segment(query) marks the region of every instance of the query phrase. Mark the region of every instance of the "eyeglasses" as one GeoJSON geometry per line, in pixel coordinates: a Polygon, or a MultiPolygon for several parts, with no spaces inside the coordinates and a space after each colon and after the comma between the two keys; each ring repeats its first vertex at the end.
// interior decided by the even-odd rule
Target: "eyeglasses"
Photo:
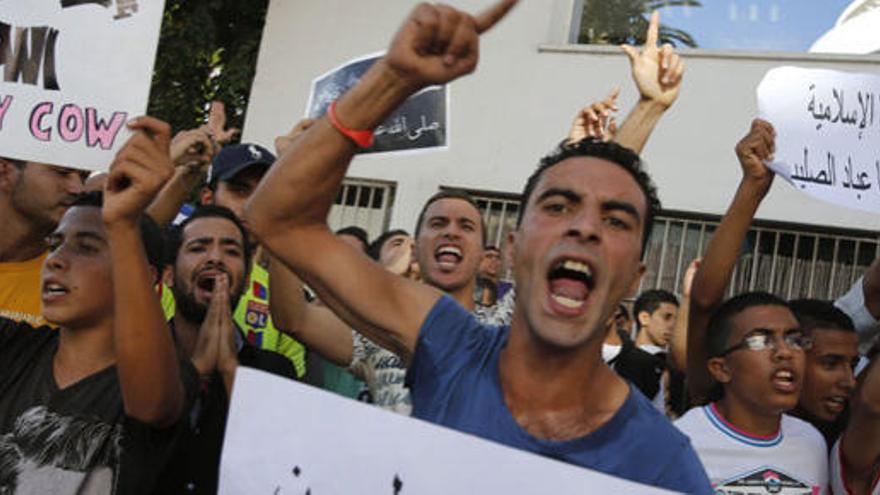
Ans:
{"type": "MultiPolygon", "coordinates": [[[[764,328],[756,328],[748,333],[741,342],[729,348],[719,355],[723,357],[737,350],[746,349],[754,351],[760,351],[770,348],[774,350],[778,349],[780,340],[772,330],[764,328]]],[[[785,332],[781,339],[789,349],[807,351],[812,347],[813,339],[805,334],[802,330],[797,329],[793,329],[785,332]]]]}

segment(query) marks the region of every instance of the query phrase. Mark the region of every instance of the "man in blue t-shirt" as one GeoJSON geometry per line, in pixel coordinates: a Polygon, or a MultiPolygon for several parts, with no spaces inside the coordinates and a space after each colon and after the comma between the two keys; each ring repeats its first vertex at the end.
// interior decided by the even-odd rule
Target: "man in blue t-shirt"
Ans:
{"type": "MultiPolygon", "coordinates": [[[[659,205],[655,191],[636,154],[620,145],[587,140],[563,145],[543,162],[526,184],[517,228],[508,239],[507,249],[514,265],[517,296],[510,327],[484,326],[438,289],[397,276],[368,260],[336,237],[327,224],[327,216],[356,148],[369,146],[372,130],[408,97],[426,86],[447,83],[476,69],[479,35],[497,23],[514,6],[516,0],[501,0],[480,15],[472,16],[449,7],[420,3],[404,23],[384,56],[283,154],[245,207],[245,220],[262,244],[320,293],[325,303],[350,325],[408,362],[415,416],[508,445],[639,482],[690,493],[711,493],[708,479],[688,441],[644,397],[603,363],[601,354],[605,326],[621,299],[635,291],[644,268],[639,259],[659,205]]],[[[632,126],[648,129],[677,96],[682,67],[677,55],[656,48],[657,17],[653,18],[644,52],[628,47],[627,54],[657,76],[643,81],[640,119],[629,119],[632,126]]]]}

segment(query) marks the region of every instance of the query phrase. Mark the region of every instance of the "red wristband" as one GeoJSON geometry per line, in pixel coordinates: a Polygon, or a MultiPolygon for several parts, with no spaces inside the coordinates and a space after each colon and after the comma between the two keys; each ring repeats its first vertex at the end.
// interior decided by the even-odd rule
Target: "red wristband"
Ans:
{"type": "Polygon", "coordinates": [[[374,143],[374,135],[373,131],[367,130],[354,130],[346,128],[339,120],[335,111],[337,100],[334,100],[330,105],[327,112],[328,119],[335,129],[345,136],[353,141],[359,148],[369,148],[374,143]]]}

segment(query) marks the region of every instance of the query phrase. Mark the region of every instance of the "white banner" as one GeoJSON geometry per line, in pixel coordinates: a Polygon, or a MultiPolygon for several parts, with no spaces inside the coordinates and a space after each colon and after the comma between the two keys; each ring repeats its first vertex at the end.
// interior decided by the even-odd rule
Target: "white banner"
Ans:
{"type": "Polygon", "coordinates": [[[586,493],[641,494],[670,493],[535,455],[387,411],[256,370],[238,367],[222,455],[219,493],[261,495],[388,494],[446,495],[453,493],[582,495],[586,493]]]}
{"type": "Polygon", "coordinates": [[[772,124],[777,132],[775,160],[769,167],[798,189],[822,200],[843,206],[880,213],[880,121],[876,114],[877,98],[880,93],[880,76],[826,70],[780,67],[768,71],[757,90],[759,116],[772,124]]]}
{"type": "Polygon", "coordinates": [[[130,133],[124,128],[127,120],[145,114],[163,9],[164,0],[0,0],[0,66],[3,72],[0,87],[0,156],[93,170],[105,170],[130,133]]]}

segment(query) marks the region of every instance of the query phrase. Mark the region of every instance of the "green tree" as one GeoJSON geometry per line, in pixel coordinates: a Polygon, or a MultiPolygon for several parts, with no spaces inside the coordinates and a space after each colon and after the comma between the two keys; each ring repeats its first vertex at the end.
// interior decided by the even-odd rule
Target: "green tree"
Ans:
{"type": "MultiPolygon", "coordinates": [[[[679,6],[700,7],[701,3],[697,0],[583,0],[583,6],[578,43],[619,45],[620,44],[643,45],[646,34],[652,11],[665,7],[675,7],[679,6]]],[[[687,32],[661,24],[659,31],[659,42],[669,43],[675,46],[684,45],[691,47],[697,47],[697,41],[687,32]]]]}
{"type": "Polygon", "coordinates": [[[240,128],[243,124],[255,68],[267,8],[269,0],[166,0],[165,9],[150,96],[148,113],[170,123],[175,131],[195,127],[203,123],[208,111],[210,101],[216,99],[225,102],[230,126],[240,128]]]}

